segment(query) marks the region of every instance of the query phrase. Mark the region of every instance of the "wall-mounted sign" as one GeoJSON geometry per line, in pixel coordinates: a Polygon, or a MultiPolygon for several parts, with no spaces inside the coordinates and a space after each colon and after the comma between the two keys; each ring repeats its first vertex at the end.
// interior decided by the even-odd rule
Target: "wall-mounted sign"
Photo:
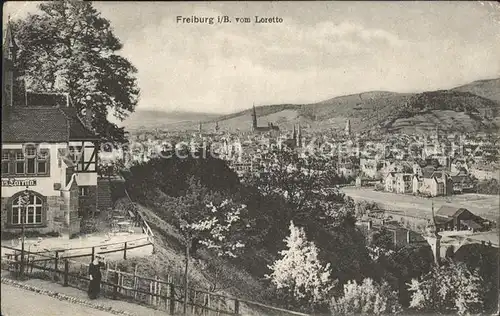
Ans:
{"type": "Polygon", "coordinates": [[[24,187],[29,186],[36,186],[37,183],[36,180],[32,179],[21,179],[9,178],[5,178],[7,179],[2,179],[2,186],[5,187],[15,187],[20,186],[24,187]]]}

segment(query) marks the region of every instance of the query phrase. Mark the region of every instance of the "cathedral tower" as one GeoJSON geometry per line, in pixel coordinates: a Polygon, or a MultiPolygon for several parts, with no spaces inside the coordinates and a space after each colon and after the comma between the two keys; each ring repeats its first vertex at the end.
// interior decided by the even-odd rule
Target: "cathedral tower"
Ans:
{"type": "Polygon", "coordinates": [[[252,131],[255,131],[257,128],[257,118],[256,113],[255,104],[253,104],[252,113],[252,131]]]}

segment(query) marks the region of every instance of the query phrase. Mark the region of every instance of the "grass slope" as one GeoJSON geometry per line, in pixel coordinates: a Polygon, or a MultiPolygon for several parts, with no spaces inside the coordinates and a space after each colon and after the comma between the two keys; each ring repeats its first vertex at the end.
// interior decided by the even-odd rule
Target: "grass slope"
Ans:
{"type": "MultiPolygon", "coordinates": [[[[155,253],[151,256],[133,258],[119,262],[119,267],[122,271],[133,272],[136,265],[138,274],[151,277],[158,276],[162,279],[172,278],[175,283],[182,287],[185,256],[182,238],[177,229],[168,222],[156,215],[154,211],[139,204],[136,204],[144,215],[154,233],[155,253]]],[[[226,261],[220,269],[224,272],[219,274],[218,283],[221,288],[217,293],[251,301],[258,301],[272,305],[270,301],[266,303],[265,298],[267,291],[263,284],[249,273],[226,261]]],[[[199,250],[199,254],[190,260],[189,275],[189,283],[191,287],[208,291],[214,279],[206,278],[209,274],[205,272],[205,264],[212,259],[206,252],[199,250]]],[[[258,306],[241,304],[243,315],[275,315],[269,309],[264,310],[258,306]]]]}

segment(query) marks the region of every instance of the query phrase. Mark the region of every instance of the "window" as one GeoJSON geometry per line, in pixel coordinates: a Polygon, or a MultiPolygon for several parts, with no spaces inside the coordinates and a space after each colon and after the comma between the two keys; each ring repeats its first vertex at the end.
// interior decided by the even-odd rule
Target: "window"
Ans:
{"type": "Polygon", "coordinates": [[[16,174],[24,174],[25,172],[25,157],[22,151],[18,150],[20,151],[16,151],[15,156],[16,164],[15,162],[16,170],[16,174]]]}
{"type": "Polygon", "coordinates": [[[16,175],[25,175],[32,176],[49,175],[49,149],[40,149],[35,146],[26,146],[23,150],[19,149],[15,150],[2,150],[2,174],[5,175],[11,174],[16,175]]]}
{"type": "Polygon", "coordinates": [[[8,151],[2,151],[2,174],[9,174],[10,172],[10,152],[8,151]]]}
{"type": "Polygon", "coordinates": [[[37,155],[37,173],[40,174],[46,174],[48,170],[48,155],[49,157],[48,151],[45,151],[41,150],[37,155]]]}
{"type": "Polygon", "coordinates": [[[33,146],[28,146],[25,148],[26,166],[26,173],[32,175],[36,173],[35,167],[36,165],[36,148],[33,146]]]}
{"type": "Polygon", "coordinates": [[[43,204],[41,198],[35,195],[31,194],[29,197],[29,201],[27,205],[23,203],[24,196],[20,196],[15,199],[12,204],[12,212],[11,223],[14,225],[18,225],[22,224],[23,217],[25,224],[42,224],[42,216],[43,204]]]}
{"type": "Polygon", "coordinates": [[[82,146],[70,146],[69,149],[69,156],[72,161],[76,164],[78,164],[79,161],[80,163],[82,152],[82,146]]]}
{"type": "Polygon", "coordinates": [[[81,186],[80,188],[79,186],[80,192],[80,196],[88,196],[89,194],[89,188],[86,186],[81,186]]]}

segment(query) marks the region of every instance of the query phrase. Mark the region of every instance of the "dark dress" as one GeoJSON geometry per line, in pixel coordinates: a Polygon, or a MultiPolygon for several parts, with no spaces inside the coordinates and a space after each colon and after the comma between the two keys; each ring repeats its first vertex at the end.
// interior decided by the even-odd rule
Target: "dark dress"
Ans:
{"type": "Polygon", "coordinates": [[[102,264],[100,263],[96,265],[92,262],[89,266],[89,275],[93,276],[90,282],[88,292],[89,298],[94,299],[98,297],[100,290],[100,285],[102,276],[100,271],[102,264]]]}

